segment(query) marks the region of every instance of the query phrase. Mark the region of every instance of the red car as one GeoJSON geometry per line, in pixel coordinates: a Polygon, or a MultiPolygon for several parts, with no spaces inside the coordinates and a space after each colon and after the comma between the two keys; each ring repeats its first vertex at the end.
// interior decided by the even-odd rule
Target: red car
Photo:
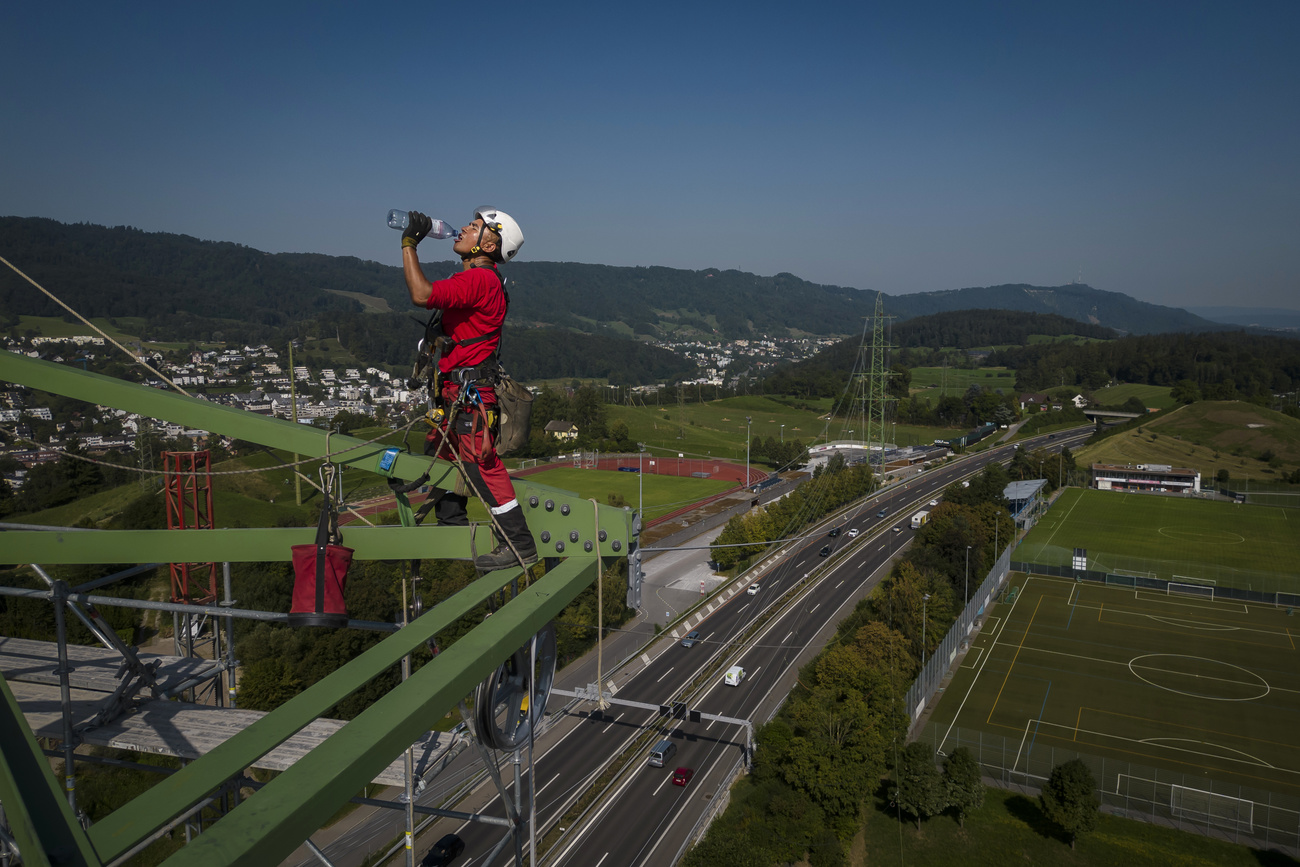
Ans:
{"type": "Polygon", "coordinates": [[[674,773],[672,781],[674,785],[685,787],[690,781],[694,774],[693,769],[688,767],[678,767],[674,773]]]}

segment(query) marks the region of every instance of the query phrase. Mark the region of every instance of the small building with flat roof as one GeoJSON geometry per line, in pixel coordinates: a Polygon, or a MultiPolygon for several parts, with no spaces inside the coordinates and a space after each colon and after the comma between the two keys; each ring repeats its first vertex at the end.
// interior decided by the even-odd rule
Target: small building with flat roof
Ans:
{"type": "Polygon", "coordinates": [[[1045,504],[1045,496],[1047,483],[1045,479],[1013,481],[1004,488],[1003,495],[1008,501],[1009,509],[1018,529],[1023,529],[1027,520],[1041,511],[1045,504]]]}
{"type": "Polygon", "coordinates": [[[1191,468],[1182,468],[1161,464],[1129,464],[1125,465],[1093,464],[1091,468],[1093,486],[1099,490],[1135,491],[1195,494],[1201,491],[1201,473],[1191,468]]]}

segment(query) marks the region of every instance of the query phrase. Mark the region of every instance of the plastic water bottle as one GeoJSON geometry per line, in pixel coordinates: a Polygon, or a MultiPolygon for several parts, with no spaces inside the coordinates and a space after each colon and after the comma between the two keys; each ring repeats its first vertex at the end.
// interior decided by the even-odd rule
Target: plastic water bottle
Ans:
{"type": "MultiPolygon", "coordinates": [[[[426,237],[438,239],[458,238],[459,231],[443,220],[433,219],[431,229],[426,237]]],[[[390,228],[403,231],[409,226],[409,211],[393,209],[388,212],[388,224],[390,228]]]]}

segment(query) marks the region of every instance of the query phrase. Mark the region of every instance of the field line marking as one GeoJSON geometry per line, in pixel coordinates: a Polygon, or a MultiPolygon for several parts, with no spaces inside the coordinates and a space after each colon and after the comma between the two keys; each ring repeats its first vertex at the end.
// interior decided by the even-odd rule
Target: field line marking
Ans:
{"type": "MultiPolygon", "coordinates": [[[[1060,524],[1064,525],[1068,520],[1073,511],[1083,499],[1082,492],[1075,498],[1075,502],[1071,505],[1070,509],[1061,519],[1060,524]]],[[[1060,527],[1054,528],[1052,533],[1044,544],[1045,548],[1051,545],[1054,538],[1060,527]]]]}
{"type": "MultiPolygon", "coordinates": [[[[991,658],[993,648],[997,646],[1001,632],[1006,626],[1010,619],[1009,615],[1005,617],[998,617],[995,629],[990,631],[990,645],[987,653],[981,648],[981,654],[978,661],[974,666],[977,670],[951,721],[948,729],[935,749],[942,751],[947,739],[959,718],[969,697],[973,693],[987,663],[991,658]]],[[[1024,586],[1028,585],[1033,576],[1028,576],[1024,586]]],[[[1017,596],[1017,602],[1012,604],[1013,609],[1019,600],[1017,596]]]]}
{"type": "Polygon", "coordinates": [[[1084,707],[1081,705],[1078,712],[1074,729],[1074,733],[1072,737],[1072,741],[1077,742],[1077,737],[1081,723],[1081,718],[1084,707]]]}
{"type": "Polygon", "coordinates": [[[1288,627],[1284,627],[1284,631],[1291,645],[1291,649],[1295,651],[1295,645],[1288,627]]]}
{"type": "Polygon", "coordinates": [[[1001,686],[989,713],[986,723],[990,721],[999,701],[1002,693],[1018,658],[1021,649],[1028,635],[1039,608],[1044,597],[1040,596],[1037,604],[1020,642],[1011,664],[1008,669],[1001,686]]]}
{"type": "Polygon", "coordinates": [[[1033,747],[1036,742],[1037,735],[1042,723],[1042,718],[1045,711],[1046,701],[1050,695],[1051,681],[1049,680],[1042,704],[1040,708],[1040,712],[1035,722],[1034,736],[1030,743],[1028,752],[1026,755],[1026,760],[1032,752],[1033,747]]]}
{"type": "Polygon", "coordinates": [[[1023,751],[1025,738],[1028,737],[1029,726],[1035,721],[1031,718],[1028,718],[1026,722],[1020,743],[1014,760],[1010,770],[1014,773],[1016,768],[1018,765],[1020,756],[1023,751]]]}

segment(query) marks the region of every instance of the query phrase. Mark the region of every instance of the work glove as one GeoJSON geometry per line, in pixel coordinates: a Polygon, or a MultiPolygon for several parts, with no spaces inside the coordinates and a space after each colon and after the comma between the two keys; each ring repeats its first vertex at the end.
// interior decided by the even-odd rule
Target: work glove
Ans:
{"type": "Polygon", "coordinates": [[[432,230],[432,219],[417,211],[410,211],[408,215],[408,225],[402,235],[402,247],[415,247],[432,230]]]}

